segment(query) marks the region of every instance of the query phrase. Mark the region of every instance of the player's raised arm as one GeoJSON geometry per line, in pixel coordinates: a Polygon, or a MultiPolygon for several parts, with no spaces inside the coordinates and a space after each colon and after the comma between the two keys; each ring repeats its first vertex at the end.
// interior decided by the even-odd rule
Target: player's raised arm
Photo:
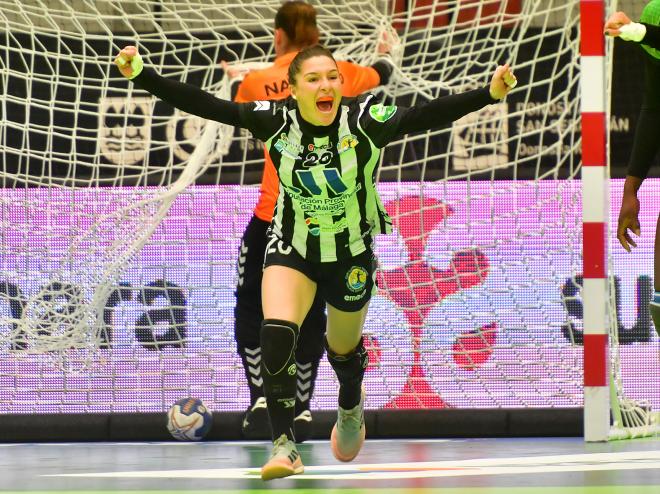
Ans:
{"type": "Polygon", "coordinates": [[[177,108],[184,111],[207,119],[214,120],[233,126],[244,127],[240,118],[239,105],[235,103],[218,98],[196,86],[165,78],[151,69],[145,67],[137,48],[133,46],[126,46],[119,52],[114,61],[122,75],[132,81],[139,87],[177,108]]]}
{"type": "Polygon", "coordinates": [[[366,132],[377,146],[382,147],[398,137],[410,133],[440,128],[470,113],[503,99],[517,84],[517,80],[510,66],[506,64],[497,68],[492,76],[489,86],[456,94],[440,97],[429,102],[409,107],[389,107],[381,105],[374,105],[367,116],[362,118],[366,132]],[[381,116],[366,118],[379,112],[386,112],[381,116]]]}

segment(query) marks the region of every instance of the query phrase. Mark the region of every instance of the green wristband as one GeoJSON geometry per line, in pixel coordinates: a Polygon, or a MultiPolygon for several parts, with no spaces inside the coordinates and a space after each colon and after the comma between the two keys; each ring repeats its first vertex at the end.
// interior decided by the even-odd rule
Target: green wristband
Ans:
{"type": "MultiPolygon", "coordinates": [[[[143,69],[144,66],[142,58],[139,54],[136,54],[131,61],[132,74],[128,78],[130,81],[139,75],[143,69]]],[[[123,65],[125,65],[126,61],[123,56],[119,56],[118,61],[123,65]]]]}

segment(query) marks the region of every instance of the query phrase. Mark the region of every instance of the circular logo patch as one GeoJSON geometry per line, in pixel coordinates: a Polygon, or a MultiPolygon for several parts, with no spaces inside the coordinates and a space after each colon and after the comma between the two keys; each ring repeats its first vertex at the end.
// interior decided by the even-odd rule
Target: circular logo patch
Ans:
{"type": "Polygon", "coordinates": [[[353,292],[358,292],[364,289],[366,285],[368,275],[367,270],[359,266],[354,266],[349,269],[346,275],[346,283],[348,288],[353,292]]]}

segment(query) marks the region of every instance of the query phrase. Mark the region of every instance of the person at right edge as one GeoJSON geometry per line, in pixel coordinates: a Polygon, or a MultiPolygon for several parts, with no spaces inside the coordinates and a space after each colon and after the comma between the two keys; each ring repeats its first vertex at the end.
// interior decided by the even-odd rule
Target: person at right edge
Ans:
{"type": "MultiPolygon", "coordinates": [[[[624,40],[638,43],[645,52],[645,81],[644,96],[635,132],[632,153],[627,171],[617,229],[617,238],[625,250],[629,252],[637,245],[630,233],[640,236],[639,212],[640,204],[637,193],[651,166],[660,148],[660,0],[652,0],[644,7],[639,23],[633,22],[624,12],[617,12],[611,15],[605,25],[604,32],[606,36],[618,37],[624,40]]],[[[656,227],[654,249],[654,294],[649,306],[651,315],[656,330],[660,335],[660,214],[656,227]]]]}

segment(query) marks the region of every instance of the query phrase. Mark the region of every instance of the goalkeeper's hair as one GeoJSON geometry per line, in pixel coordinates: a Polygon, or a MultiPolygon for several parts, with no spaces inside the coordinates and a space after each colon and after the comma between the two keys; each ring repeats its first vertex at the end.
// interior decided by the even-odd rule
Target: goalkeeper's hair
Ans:
{"type": "Polygon", "coordinates": [[[303,1],[296,0],[285,2],[278,10],[275,17],[275,28],[283,30],[286,34],[290,44],[298,49],[317,44],[319,40],[319,31],[316,22],[316,11],[313,6],[303,1]]]}
{"type": "Polygon", "coordinates": [[[336,65],[336,61],[331,51],[322,45],[318,44],[303,49],[294,57],[289,66],[288,73],[289,84],[294,85],[296,80],[295,78],[300,71],[305,60],[317,56],[325,56],[331,59],[336,65]]]}

